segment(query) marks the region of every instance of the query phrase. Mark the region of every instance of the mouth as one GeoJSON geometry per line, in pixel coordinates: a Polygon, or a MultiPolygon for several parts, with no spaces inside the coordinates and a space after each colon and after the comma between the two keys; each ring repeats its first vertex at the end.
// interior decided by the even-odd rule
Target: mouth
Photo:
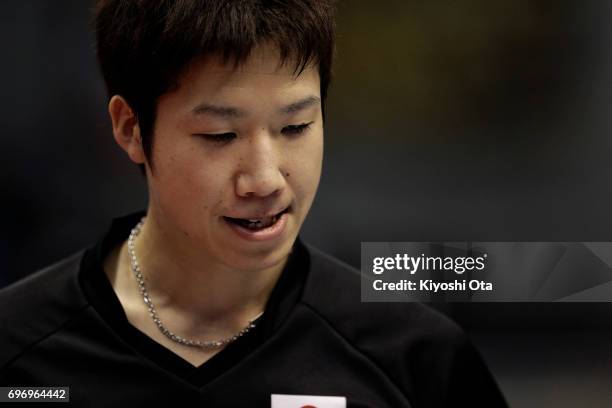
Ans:
{"type": "Polygon", "coordinates": [[[266,229],[271,227],[276,224],[283,214],[288,213],[291,207],[289,206],[282,211],[276,214],[259,218],[234,218],[225,216],[223,217],[226,221],[230,223],[252,231],[258,231],[266,229]]]}

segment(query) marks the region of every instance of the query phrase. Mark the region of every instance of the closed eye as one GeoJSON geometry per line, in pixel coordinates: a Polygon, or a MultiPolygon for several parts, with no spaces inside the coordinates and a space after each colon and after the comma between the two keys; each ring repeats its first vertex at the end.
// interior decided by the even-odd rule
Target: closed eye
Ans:
{"type": "Polygon", "coordinates": [[[234,139],[236,137],[236,133],[224,133],[220,134],[198,134],[196,135],[202,137],[211,142],[221,144],[227,143],[234,139]]]}
{"type": "Polygon", "coordinates": [[[308,130],[310,126],[313,122],[308,122],[310,123],[305,123],[297,125],[290,125],[283,128],[281,132],[284,134],[291,135],[297,135],[302,133],[308,130]]]}
{"type": "MultiPolygon", "coordinates": [[[[237,137],[236,133],[228,132],[229,133],[213,134],[196,134],[195,136],[202,137],[208,141],[218,144],[225,144],[230,142],[237,137]]],[[[286,135],[298,135],[303,133],[308,130],[313,122],[296,125],[289,125],[283,128],[281,132],[286,135]]]]}

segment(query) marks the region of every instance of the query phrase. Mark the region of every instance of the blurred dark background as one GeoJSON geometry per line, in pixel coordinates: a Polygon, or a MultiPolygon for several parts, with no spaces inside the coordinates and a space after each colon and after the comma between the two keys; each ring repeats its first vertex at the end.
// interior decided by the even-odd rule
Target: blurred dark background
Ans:
{"type": "MultiPolygon", "coordinates": [[[[345,0],[339,2],[336,76],[328,101],[324,173],[317,199],[302,232],[304,239],[358,267],[361,241],[612,241],[612,136],[612,24],[612,2],[602,1],[486,0],[463,1],[371,1],[345,0]]],[[[112,139],[103,84],[97,68],[90,28],[90,1],[13,0],[0,2],[0,31],[2,96],[0,100],[2,212],[5,216],[0,235],[0,287],[8,284],[93,243],[104,232],[111,218],[146,207],[146,182],[112,139]]],[[[435,306],[464,326],[484,356],[513,407],[612,406],[612,306],[603,303],[535,304],[451,304],[435,306]]]]}

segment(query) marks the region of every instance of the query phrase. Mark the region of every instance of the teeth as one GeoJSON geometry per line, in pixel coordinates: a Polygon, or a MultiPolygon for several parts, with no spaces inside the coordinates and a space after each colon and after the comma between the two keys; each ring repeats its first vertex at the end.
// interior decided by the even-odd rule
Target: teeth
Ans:
{"type": "Polygon", "coordinates": [[[267,227],[275,223],[278,217],[276,216],[272,216],[274,217],[268,217],[264,219],[248,220],[249,224],[248,225],[249,228],[258,229],[262,228],[267,227]]]}
{"type": "Polygon", "coordinates": [[[267,217],[259,219],[241,219],[237,218],[231,220],[235,223],[249,229],[256,230],[267,228],[271,226],[277,222],[281,214],[276,215],[267,217]]]}

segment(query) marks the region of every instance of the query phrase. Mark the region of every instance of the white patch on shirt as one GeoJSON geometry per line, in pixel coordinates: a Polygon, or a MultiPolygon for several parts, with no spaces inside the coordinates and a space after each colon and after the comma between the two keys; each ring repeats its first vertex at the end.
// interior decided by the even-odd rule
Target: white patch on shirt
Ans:
{"type": "Polygon", "coordinates": [[[346,398],[337,396],[325,396],[303,395],[271,394],[271,408],[346,408],[346,398]]]}

